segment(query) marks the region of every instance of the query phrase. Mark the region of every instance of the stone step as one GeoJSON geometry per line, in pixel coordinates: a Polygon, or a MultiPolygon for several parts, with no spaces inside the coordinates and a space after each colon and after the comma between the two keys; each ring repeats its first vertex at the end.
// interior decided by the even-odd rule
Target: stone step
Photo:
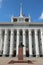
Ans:
{"type": "Polygon", "coordinates": [[[34,63],[30,60],[14,60],[16,61],[12,60],[8,62],[8,64],[19,63],[27,63],[32,64],[34,63]]]}

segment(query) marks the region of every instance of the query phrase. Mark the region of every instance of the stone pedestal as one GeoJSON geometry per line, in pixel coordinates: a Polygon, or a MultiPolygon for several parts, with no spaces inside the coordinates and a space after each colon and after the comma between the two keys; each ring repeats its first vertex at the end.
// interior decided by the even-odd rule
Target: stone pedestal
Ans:
{"type": "Polygon", "coordinates": [[[19,47],[18,52],[18,60],[23,60],[23,47],[19,47]]]}

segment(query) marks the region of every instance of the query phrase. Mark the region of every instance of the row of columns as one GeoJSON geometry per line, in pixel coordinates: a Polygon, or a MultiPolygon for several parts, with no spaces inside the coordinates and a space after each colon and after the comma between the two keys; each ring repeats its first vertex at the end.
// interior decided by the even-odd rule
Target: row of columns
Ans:
{"type": "MultiPolygon", "coordinates": [[[[19,41],[19,30],[17,30],[17,42],[16,47],[17,45],[16,49],[17,53],[16,51],[16,55],[18,55],[18,51],[19,41]]],[[[26,46],[25,39],[25,30],[23,30],[23,45],[26,46]]],[[[26,48],[24,46],[23,50],[23,54],[25,57],[26,52],[26,48]]]]}
{"type": "MultiPolygon", "coordinates": [[[[6,55],[8,50],[8,30],[7,29],[5,30],[4,41],[3,54],[4,55],[6,55]]],[[[10,41],[10,51],[9,55],[13,55],[13,50],[14,46],[13,48],[14,44],[13,46],[14,38],[14,30],[12,28],[11,32],[10,41]]],[[[32,30],[28,30],[29,34],[28,32],[29,40],[29,56],[32,56],[33,55],[32,50],[32,32],[31,34],[32,30]]],[[[34,30],[35,38],[35,46],[36,56],[39,56],[39,52],[38,39],[37,30],[34,30]]],[[[19,39],[19,29],[17,29],[17,35],[16,48],[16,55],[18,55],[18,51],[19,39]]],[[[41,42],[42,46],[42,56],[43,54],[43,31],[41,30],[40,29],[41,36],[41,40],[42,44],[41,42]]],[[[23,42],[24,46],[25,46],[26,46],[26,44],[25,41],[26,43],[25,39],[26,41],[25,36],[25,29],[23,29],[23,42]]],[[[2,39],[2,30],[0,30],[0,43],[3,44],[2,39]]],[[[23,49],[23,55],[26,55],[26,48],[24,47],[23,49]]],[[[2,50],[2,45],[1,48],[2,50]]]]}
{"type": "Polygon", "coordinates": [[[40,33],[41,33],[41,37],[42,47],[42,56],[43,54],[43,30],[41,30],[40,33]]]}
{"type": "Polygon", "coordinates": [[[3,41],[2,36],[2,30],[0,30],[0,56],[2,52],[2,50],[3,41]]]}

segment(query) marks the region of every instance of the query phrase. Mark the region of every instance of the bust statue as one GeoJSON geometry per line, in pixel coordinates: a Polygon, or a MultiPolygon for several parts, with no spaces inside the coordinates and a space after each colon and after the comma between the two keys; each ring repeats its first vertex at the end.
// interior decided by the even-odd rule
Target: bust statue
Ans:
{"type": "Polygon", "coordinates": [[[21,43],[20,42],[19,47],[23,47],[25,46],[21,43]]]}

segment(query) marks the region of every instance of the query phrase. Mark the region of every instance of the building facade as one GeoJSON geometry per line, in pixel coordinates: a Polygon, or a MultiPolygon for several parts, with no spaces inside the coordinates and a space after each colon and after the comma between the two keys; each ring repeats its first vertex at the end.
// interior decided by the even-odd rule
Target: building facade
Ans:
{"type": "Polygon", "coordinates": [[[20,16],[18,17],[12,17],[11,20],[11,24],[10,22],[8,23],[0,23],[0,56],[16,56],[14,57],[18,56],[18,52],[19,44],[23,43],[22,44],[24,45],[23,50],[23,56],[28,57],[32,56],[33,58],[34,56],[37,57],[43,56],[43,23],[35,22],[31,22],[30,16],[28,17],[24,17],[22,14],[22,7],[20,10],[20,16]]]}
{"type": "Polygon", "coordinates": [[[43,56],[43,23],[35,23],[29,22],[29,18],[27,17],[15,17],[17,18],[13,17],[12,19],[14,20],[10,23],[0,23],[0,55],[7,55],[11,56],[14,55],[14,56],[18,55],[18,50],[19,44],[23,43],[22,44],[24,45],[23,50],[23,55],[28,56],[43,56]]]}

